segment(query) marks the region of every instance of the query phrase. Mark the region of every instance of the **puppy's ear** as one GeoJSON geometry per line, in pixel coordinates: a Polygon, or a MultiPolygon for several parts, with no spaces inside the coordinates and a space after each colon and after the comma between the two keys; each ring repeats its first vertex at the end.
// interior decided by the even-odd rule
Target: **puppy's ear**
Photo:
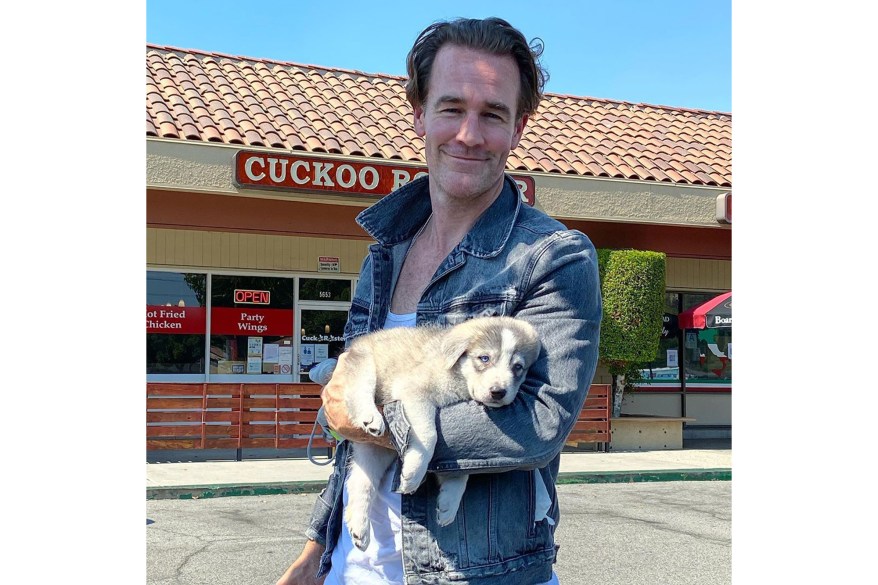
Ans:
{"type": "Polygon", "coordinates": [[[535,329],[529,324],[523,321],[518,321],[518,333],[520,336],[525,355],[529,365],[532,365],[536,360],[541,350],[542,344],[535,329]]]}
{"type": "Polygon", "coordinates": [[[470,328],[466,322],[453,327],[442,337],[441,341],[440,350],[444,358],[445,369],[449,369],[453,368],[460,358],[468,349],[471,339],[471,335],[470,328]]]}
{"type": "Polygon", "coordinates": [[[540,340],[536,337],[533,338],[533,343],[529,361],[531,365],[536,361],[540,353],[542,346],[540,340]]]}

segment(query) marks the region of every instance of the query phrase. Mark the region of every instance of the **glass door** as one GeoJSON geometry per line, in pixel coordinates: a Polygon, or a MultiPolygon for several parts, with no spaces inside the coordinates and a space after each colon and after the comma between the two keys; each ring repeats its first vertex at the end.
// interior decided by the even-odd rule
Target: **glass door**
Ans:
{"type": "Polygon", "coordinates": [[[347,307],[326,307],[302,302],[299,308],[297,318],[299,324],[298,347],[298,366],[299,382],[309,382],[308,371],[323,360],[337,357],[344,349],[344,339],[343,334],[349,311],[347,307]]]}
{"type": "Polygon", "coordinates": [[[348,316],[352,291],[352,283],[351,279],[319,278],[307,278],[303,277],[298,279],[298,298],[299,302],[296,314],[296,366],[295,373],[300,382],[310,382],[308,372],[321,361],[338,356],[344,350],[344,329],[348,316]]]}

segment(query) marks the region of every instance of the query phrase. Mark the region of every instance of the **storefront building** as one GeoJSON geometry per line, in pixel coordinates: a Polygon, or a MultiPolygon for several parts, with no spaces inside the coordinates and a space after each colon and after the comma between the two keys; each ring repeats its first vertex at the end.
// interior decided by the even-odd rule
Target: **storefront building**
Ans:
{"type": "MultiPolygon", "coordinates": [[[[147,45],[147,382],[306,382],[309,368],[342,350],[344,325],[359,269],[371,240],[353,221],[358,213],[392,190],[426,172],[422,141],[414,132],[403,78],[147,45]]],[[[678,315],[731,290],[731,114],[549,94],[528,124],[519,147],[510,155],[506,171],[518,181],[525,201],[589,236],[598,248],[632,248],[666,253],[666,328],[656,360],[644,371],[649,383],[627,397],[623,412],[692,417],[690,428],[731,433],[731,328],[678,329],[678,315]]],[[[595,383],[610,383],[606,370],[600,368],[595,383]]]]}

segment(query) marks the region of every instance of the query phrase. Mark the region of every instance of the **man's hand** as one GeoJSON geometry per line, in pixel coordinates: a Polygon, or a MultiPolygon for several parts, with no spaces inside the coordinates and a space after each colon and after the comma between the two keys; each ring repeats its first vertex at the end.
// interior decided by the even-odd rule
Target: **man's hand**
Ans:
{"type": "MultiPolygon", "coordinates": [[[[375,437],[356,425],[350,420],[344,398],[344,387],[347,382],[344,376],[338,374],[345,371],[344,366],[344,361],[347,355],[343,352],[339,357],[335,372],[329,382],[323,389],[321,395],[325,415],[329,426],[340,435],[354,442],[367,442],[388,448],[393,449],[389,436],[389,430],[380,437],[375,437]]],[[[378,410],[384,411],[379,405],[378,410]]]]}
{"type": "Polygon", "coordinates": [[[312,540],[309,540],[300,555],[277,581],[275,585],[323,585],[326,575],[319,578],[315,577],[318,571],[320,558],[326,548],[312,540]]]}

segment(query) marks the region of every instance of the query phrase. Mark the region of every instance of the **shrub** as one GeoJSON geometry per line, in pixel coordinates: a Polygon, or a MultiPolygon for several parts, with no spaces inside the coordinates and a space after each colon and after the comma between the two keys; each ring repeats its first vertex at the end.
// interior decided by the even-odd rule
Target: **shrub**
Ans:
{"type": "Polygon", "coordinates": [[[665,280],[665,254],[657,252],[632,250],[612,250],[600,249],[598,253],[603,309],[599,349],[600,358],[614,378],[614,416],[618,416],[621,409],[622,392],[626,384],[625,377],[630,374],[636,365],[653,360],[659,348],[664,308],[665,280]]]}

